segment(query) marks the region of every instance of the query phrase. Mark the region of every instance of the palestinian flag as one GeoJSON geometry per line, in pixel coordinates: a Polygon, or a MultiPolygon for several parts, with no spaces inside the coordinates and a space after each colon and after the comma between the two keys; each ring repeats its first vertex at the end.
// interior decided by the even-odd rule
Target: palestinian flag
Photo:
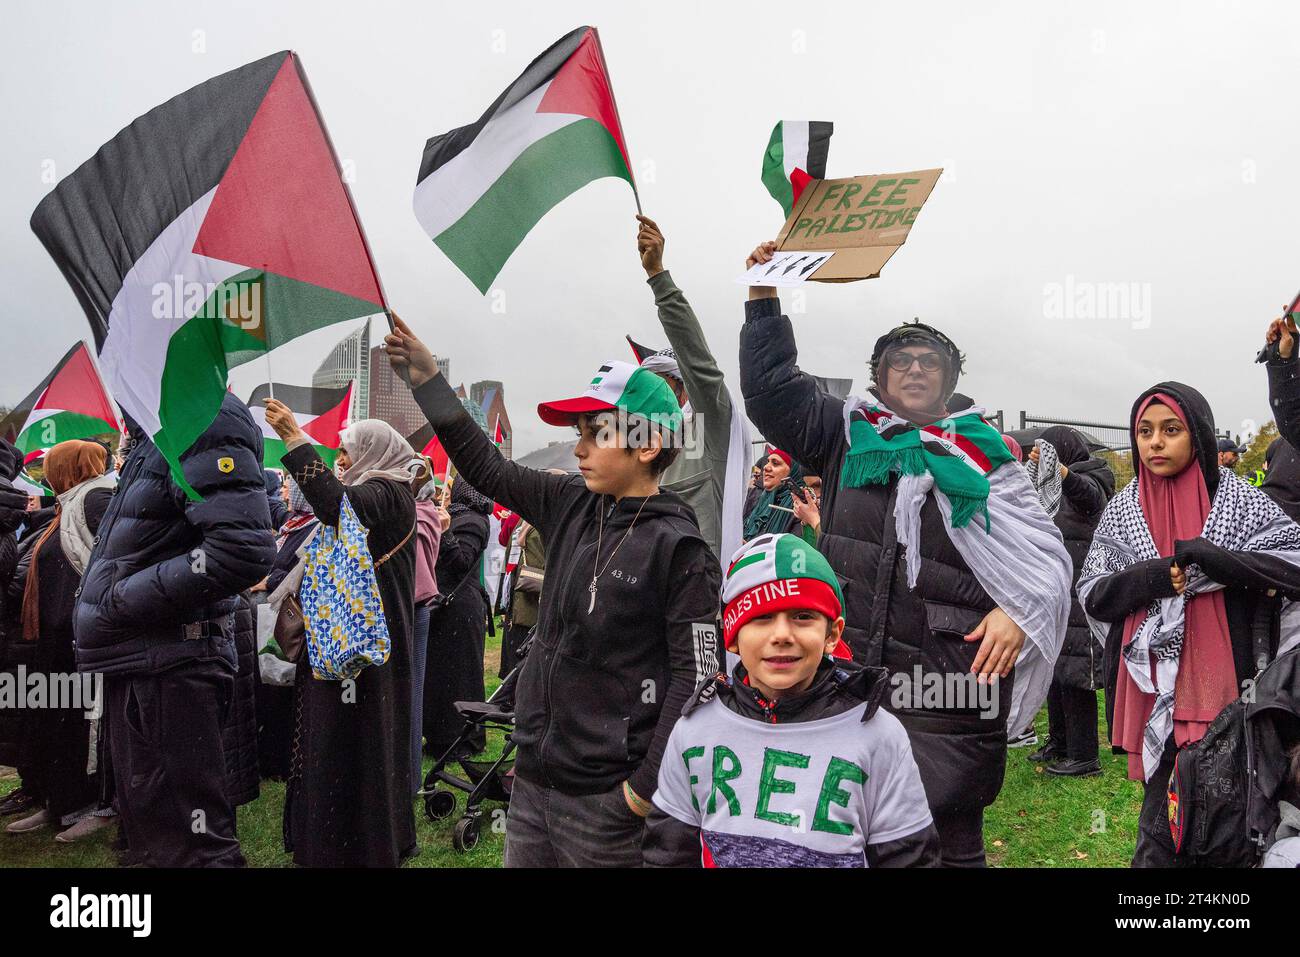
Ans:
{"type": "Polygon", "coordinates": [[[426,425],[405,438],[412,449],[421,449],[420,455],[429,457],[432,461],[432,468],[435,478],[441,483],[445,483],[450,468],[449,457],[430,425],[426,425]]]}
{"type": "Polygon", "coordinates": [[[508,434],[502,425],[500,415],[498,415],[495,421],[493,437],[494,444],[500,446],[508,439],[508,434]]]}
{"type": "Polygon", "coordinates": [[[657,349],[637,342],[629,335],[624,335],[632,350],[638,365],[643,364],[647,358],[658,353],[657,349]]]}
{"type": "Polygon", "coordinates": [[[812,180],[826,178],[826,165],[829,143],[833,130],[833,123],[814,121],[781,121],[776,124],[764,154],[761,178],[768,191],[781,206],[787,219],[807,183],[812,180]]]}
{"type": "Polygon", "coordinates": [[[414,196],[414,214],[430,237],[481,292],[486,293],[500,270],[534,225],[555,205],[593,180],[604,177],[620,177],[635,185],[605,61],[596,29],[585,25],[568,34],[534,60],[477,122],[430,139],[425,146],[414,196]]]}
{"type": "Polygon", "coordinates": [[[106,390],[91,353],[85,343],[76,343],[35,390],[14,410],[18,432],[13,440],[16,447],[26,455],[49,449],[57,443],[74,439],[83,439],[120,433],[122,428],[116,408],[106,390]],[[17,423],[16,415],[23,415],[21,423],[17,423]]]}
{"type": "Polygon", "coordinates": [[[78,296],[94,331],[107,386],[126,414],[148,433],[170,463],[175,480],[192,499],[198,497],[182,476],[179,459],[214,420],[226,391],[227,371],[319,327],[387,311],[366,241],[298,57],[285,50],[202,83],[135,120],[55,188],[38,206],[30,223],[78,296]]]}
{"type": "Polygon", "coordinates": [[[268,468],[282,468],[281,460],[286,451],[285,444],[266,421],[264,401],[272,397],[284,404],[292,411],[299,427],[311,440],[323,460],[332,468],[340,443],[340,434],[348,423],[353,391],[352,384],[336,388],[317,388],[276,383],[261,385],[248,397],[247,404],[254,419],[259,424],[264,440],[263,465],[268,468]]]}

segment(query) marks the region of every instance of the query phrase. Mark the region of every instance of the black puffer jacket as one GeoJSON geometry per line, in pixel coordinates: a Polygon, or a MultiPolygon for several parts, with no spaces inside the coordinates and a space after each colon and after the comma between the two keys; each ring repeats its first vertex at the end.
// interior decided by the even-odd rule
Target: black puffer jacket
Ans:
{"type": "Polygon", "coordinates": [[[133,424],[132,449],[123,465],[118,489],[102,523],[82,583],[74,618],[79,670],[116,674],[157,672],[194,659],[221,659],[235,672],[234,619],[239,593],[264,578],[276,556],[262,468],[262,436],[245,405],[228,392],[217,418],[181,459],[185,478],[204,500],[190,501],[171,476],[162,452],[133,424]]]}
{"type": "MultiPolygon", "coordinates": [[[[933,496],[927,496],[920,513],[921,570],[915,590],[908,589],[904,548],[897,540],[893,515],[898,482],[841,489],[837,483],[848,448],[844,426],[844,402],[820,390],[815,379],[799,370],[792,326],[775,298],[747,301],[740,351],[741,384],[748,415],[770,442],[792,454],[811,473],[823,476],[822,531],[816,544],[837,574],[844,593],[845,638],[852,649],[854,661],[913,678],[918,667],[924,675],[969,674],[980,643],[962,641],[996,605],[952,544],[933,496]]],[[[1015,671],[1000,683],[997,713],[983,718],[976,701],[963,708],[904,708],[885,702],[907,729],[932,811],[937,815],[990,805],[1000,789],[1006,758],[1006,723],[1015,671]]],[[[971,401],[954,395],[948,405],[952,411],[968,406],[971,401]]]]}
{"type": "Polygon", "coordinates": [[[17,609],[10,609],[6,601],[5,591],[15,571],[17,560],[17,541],[15,533],[26,517],[27,494],[11,484],[21,469],[22,456],[18,449],[7,441],[0,439],[0,657],[2,657],[7,622],[10,617],[16,617],[17,609]]]}
{"type": "Polygon", "coordinates": [[[238,669],[229,710],[222,728],[223,751],[226,765],[227,796],[234,807],[255,801],[259,795],[258,726],[256,703],[256,683],[259,679],[256,645],[255,610],[248,594],[238,595],[234,632],[238,669]]]}
{"type": "Polygon", "coordinates": [[[1045,430],[1041,437],[1056,449],[1061,463],[1067,467],[1068,473],[1062,482],[1062,497],[1054,522],[1061,533],[1072,562],[1072,600],[1068,627],[1054,673],[1055,680],[1065,687],[1094,691],[1104,686],[1103,649],[1091,634],[1085,613],[1074,592],[1082,566],[1090,548],[1094,531],[1107,502],[1114,493],[1114,476],[1106,461],[1091,456],[1085,442],[1072,428],[1059,426],[1045,430]]]}

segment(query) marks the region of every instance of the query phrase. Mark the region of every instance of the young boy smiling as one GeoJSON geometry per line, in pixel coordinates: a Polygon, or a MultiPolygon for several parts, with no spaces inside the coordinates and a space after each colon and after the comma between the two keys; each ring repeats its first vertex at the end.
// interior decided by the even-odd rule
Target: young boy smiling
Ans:
{"type": "Polygon", "coordinates": [[[939,843],[907,736],[898,720],[878,707],[888,687],[887,671],[831,660],[844,628],[840,587],[826,559],[798,536],[768,534],[752,539],[734,555],[723,586],[725,644],[740,659],[731,676],[719,675],[699,688],[674,728],[663,757],[643,851],[649,866],[765,866],[886,867],[935,866],[938,862],[939,843]]]}

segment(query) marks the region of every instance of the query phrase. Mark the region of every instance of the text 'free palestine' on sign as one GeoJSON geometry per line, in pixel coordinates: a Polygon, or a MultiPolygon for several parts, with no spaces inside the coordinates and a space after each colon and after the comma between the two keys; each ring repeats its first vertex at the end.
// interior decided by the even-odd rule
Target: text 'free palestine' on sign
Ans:
{"type": "Polygon", "coordinates": [[[810,278],[815,281],[845,282],[876,277],[884,265],[905,242],[912,226],[943,171],[933,169],[895,174],[880,174],[838,179],[814,180],[804,189],[777,239],[777,251],[831,251],[835,254],[822,264],[810,278]]]}

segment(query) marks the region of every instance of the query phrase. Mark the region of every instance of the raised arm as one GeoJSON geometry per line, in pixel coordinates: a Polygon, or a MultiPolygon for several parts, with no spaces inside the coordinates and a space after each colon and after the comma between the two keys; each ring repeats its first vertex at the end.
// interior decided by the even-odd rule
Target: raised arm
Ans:
{"type": "Polygon", "coordinates": [[[394,316],[395,330],[384,340],[391,364],[399,376],[410,382],[413,395],[455,466],[478,491],[516,512],[536,527],[546,529],[569,498],[585,494],[585,487],[576,479],[520,466],[506,458],[466,411],[452,389],[439,372],[431,353],[399,318],[394,316]]]}
{"type": "MultiPolygon", "coordinates": [[[[741,386],[747,413],[769,442],[785,450],[814,473],[824,474],[828,454],[838,441],[844,441],[843,402],[823,392],[812,377],[799,370],[792,324],[780,311],[780,303],[773,290],[765,287],[751,287],[751,299],[745,305],[745,321],[740,338],[741,386]]],[[[770,260],[775,245],[763,244],[750,256],[749,265],[770,260]]]]}
{"type": "Polygon", "coordinates": [[[1276,351],[1270,355],[1267,364],[1270,406],[1273,410],[1279,433],[1283,439],[1294,447],[1300,447],[1300,366],[1296,352],[1296,330],[1294,317],[1287,316],[1271,322],[1266,335],[1266,345],[1276,344],[1276,351]]]}
{"type": "Polygon", "coordinates": [[[638,233],[638,248],[655,301],[661,325],[676,356],[691,405],[697,415],[703,415],[706,428],[716,423],[725,437],[730,419],[730,399],[726,387],[723,373],[710,349],[699,321],[691,306],[663,264],[664,236],[655,222],[647,217],[638,215],[641,227],[638,233]]]}

